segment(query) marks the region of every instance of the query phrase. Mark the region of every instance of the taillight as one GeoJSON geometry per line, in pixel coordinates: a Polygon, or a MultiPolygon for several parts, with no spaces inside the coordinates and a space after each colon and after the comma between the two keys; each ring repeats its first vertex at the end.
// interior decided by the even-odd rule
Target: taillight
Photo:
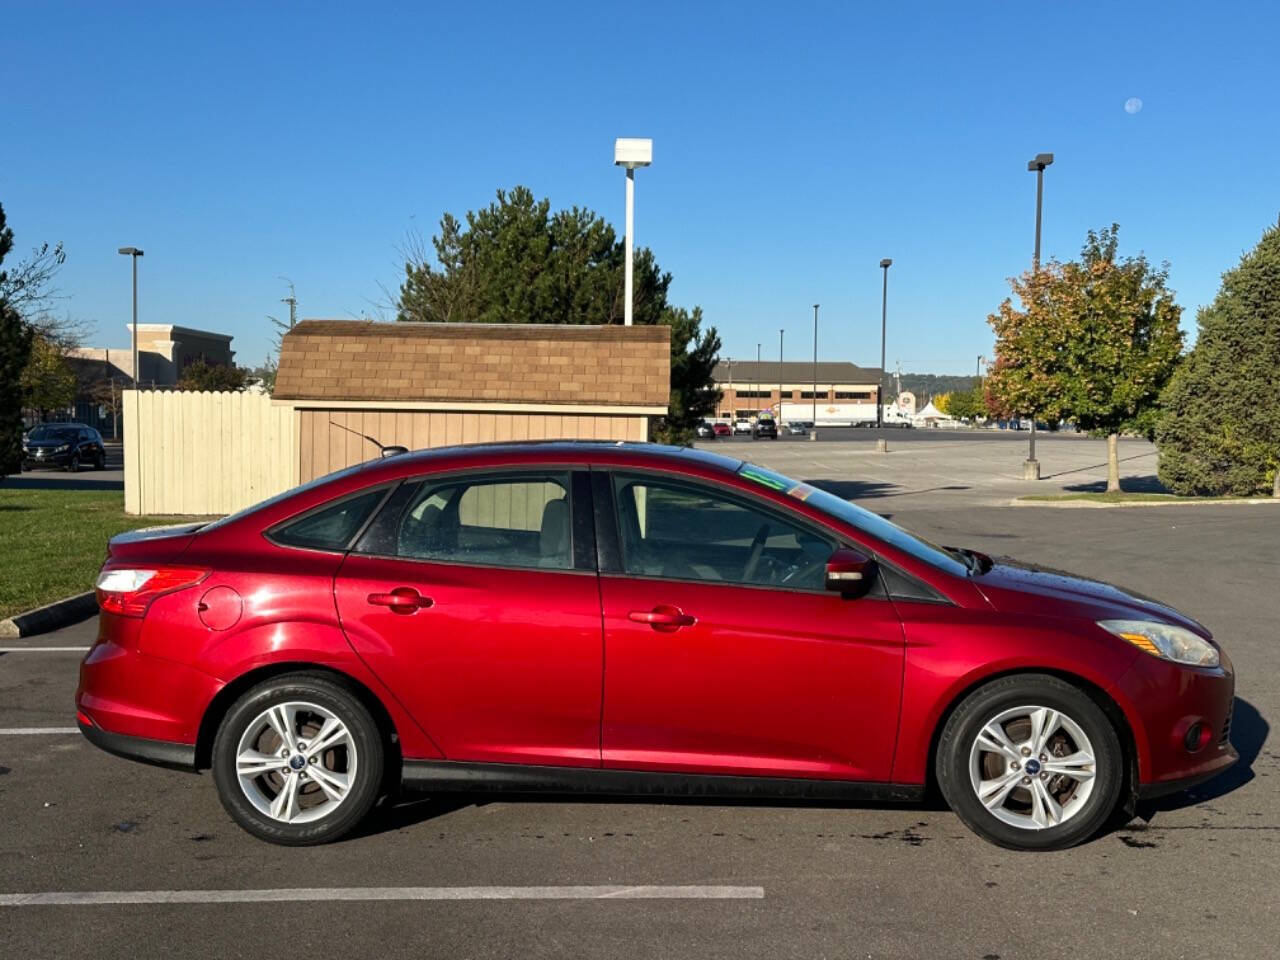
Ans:
{"type": "Polygon", "coordinates": [[[208,575],[209,569],[178,566],[156,566],[145,568],[124,568],[103,570],[96,581],[96,594],[99,605],[103,611],[123,616],[138,617],[144,616],[151,602],[159,596],[196,584],[208,575]]]}

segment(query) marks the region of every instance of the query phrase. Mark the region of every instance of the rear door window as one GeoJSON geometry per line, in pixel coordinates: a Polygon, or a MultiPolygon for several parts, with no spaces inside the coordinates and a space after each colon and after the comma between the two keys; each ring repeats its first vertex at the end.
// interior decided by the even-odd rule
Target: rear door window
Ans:
{"type": "Polygon", "coordinates": [[[566,569],[573,568],[570,484],[567,472],[518,476],[461,478],[407,485],[391,500],[355,548],[357,552],[414,559],[519,568],[566,569]]]}

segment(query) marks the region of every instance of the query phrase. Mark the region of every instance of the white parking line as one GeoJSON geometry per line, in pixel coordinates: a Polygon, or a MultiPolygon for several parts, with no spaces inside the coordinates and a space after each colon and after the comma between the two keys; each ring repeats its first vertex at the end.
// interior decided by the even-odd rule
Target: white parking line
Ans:
{"type": "Polygon", "coordinates": [[[39,652],[85,652],[89,650],[90,646],[30,646],[28,647],[0,647],[0,653],[39,652]]]}
{"type": "Polygon", "coordinates": [[[30,727],[28,728],[0,728],[0,735],[57,735],[76,734],[80,732],[78,727],[30,727]]]}
{"type": "Polygon", "coordinates": [[[0,907],[248,903],[319,901],[448,901],[471,900],[638,900],[704,899],[725,900],[764,899],[764,888],[757,886],[634,886],[595,885],[589,886],[354,887],[344,888],[291,888],[244,890],[184,890],[49,892],[0,894],[0,907]]]}

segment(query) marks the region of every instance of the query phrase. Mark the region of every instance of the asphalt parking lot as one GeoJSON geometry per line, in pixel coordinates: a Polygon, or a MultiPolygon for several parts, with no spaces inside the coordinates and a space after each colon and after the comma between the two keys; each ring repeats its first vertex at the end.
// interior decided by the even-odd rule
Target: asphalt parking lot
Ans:
{"type": "MultiPolygon", "coordinates": [[[[1014,491],[931,479],[966,474],[965,462],[912,471],[906,454],[887,467],[835,445],[800,474],[847,485],[848,495],[933,539],[1090,573],[1171,602],[1214,629],[1236,663],[1239,699],[1232,734],[1242,762],[1217,780],[1140,810],[1139,817],[1080,848],[1053,854],[1017,854],[986,845],[937,805],[889,807],[418,798],[383,811],[356,837],[322,848],[284,849],[256,842],[232,825],[215,796],[210,778],[148,768],[108,756],[69,731],[79,652],[94,636],[93,622],[11,644],[0,656],[0,955],[7,957],[256,957],[282,952],[348,957],[963,957],[1265,957],[1280,943],[1280,778],[1280,755],[1270,728],[1280,714],[1280,595],[1280,506],[1208,506],[1089,510],[996,506],[1014,491]],[[16,894],[122,891],[213,892],[192,903],[18,906],[16,894]],[[280,892],[346,889],[318,903],[280,892]]],[[[1097,463],[1097,444],[1078,453],[1085,466],[1097,463]]],[[[798,456],[780,442],[768,456],[798,456]]]]}

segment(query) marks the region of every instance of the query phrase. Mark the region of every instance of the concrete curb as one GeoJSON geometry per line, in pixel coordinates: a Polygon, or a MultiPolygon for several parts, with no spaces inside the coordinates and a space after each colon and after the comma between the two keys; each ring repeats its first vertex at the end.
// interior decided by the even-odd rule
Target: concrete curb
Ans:
{"type": "Polygon", "coordinates": [[[64,598],[49,604],[0,620],[0,639],[14,639],[51,631],[86,619],[96,614],[98,608],[94,592],[90,591],[64,598]]]}
{"type": "Polygon", "coordinates": [[[1132,501],[1108,502],[1084,500],[1069,500],[1051,501],[1016,498],[1009,502],[1012,507],[1037,507],[1079,509],[1158,507],[1258,506],[1263,505],[1280,505],[1280,498],[1266,498],[1132,501]]]}

